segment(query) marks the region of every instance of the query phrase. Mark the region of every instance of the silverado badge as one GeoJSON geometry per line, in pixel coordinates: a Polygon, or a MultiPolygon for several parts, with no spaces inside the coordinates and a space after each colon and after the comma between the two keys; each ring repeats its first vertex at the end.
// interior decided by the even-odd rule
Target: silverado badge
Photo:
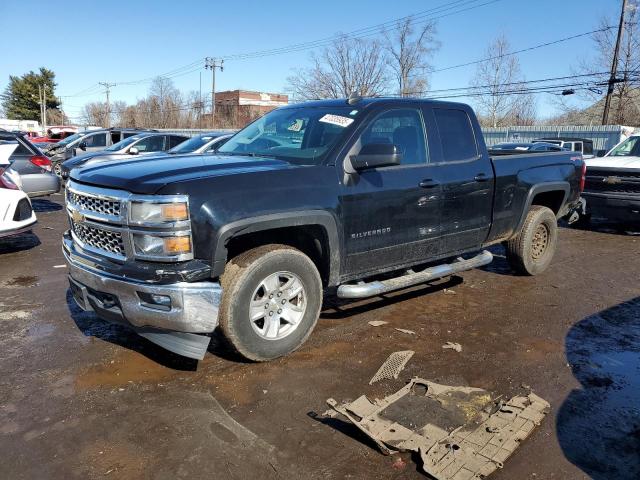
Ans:
{"type": "Polygon", "coordinates": [[[83,214],[76,210],[73,210],[71,215],[73,220],[75,223],[79,223],[83,222],[85,218],[83,214]]]}
{"type": "Polygon", "coordinates": [[[613,185],[622,183],[622,181],[620,177],[613,176],[609,176],[604,178],[603,177],[603,182],[608,184],[613,185]]]}

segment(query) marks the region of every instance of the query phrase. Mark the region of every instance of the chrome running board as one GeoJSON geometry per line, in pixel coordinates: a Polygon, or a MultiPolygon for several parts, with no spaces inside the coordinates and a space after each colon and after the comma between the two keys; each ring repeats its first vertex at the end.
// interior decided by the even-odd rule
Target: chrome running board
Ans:
{"type": "Polygon", "coordinates": [[[343,284],[338,287],[337,294],[338,298],[352,299],[365,298],[404,288],[445,277],[464,271],[480,267],[488,264],[493,260],[493,255],[489,252],[485,250],[470,259],[466,259],[458,258],[455,262],[430,267],[422,271],[415,273],[411,271],[407,274],[386,280],[374,281],[368,283],[350,284],[343,284]]]}

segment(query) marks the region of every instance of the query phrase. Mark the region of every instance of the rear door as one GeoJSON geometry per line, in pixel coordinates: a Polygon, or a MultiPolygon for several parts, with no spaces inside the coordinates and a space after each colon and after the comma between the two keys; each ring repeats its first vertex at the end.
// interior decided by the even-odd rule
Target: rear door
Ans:
{"type": "Polygon", "coordinates": [[[442,191],[442,218],[440,227],[442,236],[442,253],[446,254],[478,247],[485,241],[491,225],[493,202],[494,172],[482,138],[476,138],[475,132],[480,130],[474,128],[473,120],[467,111],[461,108],[440,106],[436,107],[426,106],[424,115],[434,124],[438,139],[433,140],[433,160],[437,167],[437,179],[440,183],[442,191]]]}
{"type": "Polygon", "coordinates": [[[373,168],[345,176],[341,184],[340,205],[343,220],[345,257],[343,271],[347,275],[364,275],[386,268],[425,261],[439,253],[440,247],[439,231],[440,219],[439,197],[440,187],[434,180],[423,116],[420,106],[403,103],[401,107],[378,110],[365,121],[347,155],[357,154],[365,144],[394,143],[403,155],[401,165],[373,168]]]}

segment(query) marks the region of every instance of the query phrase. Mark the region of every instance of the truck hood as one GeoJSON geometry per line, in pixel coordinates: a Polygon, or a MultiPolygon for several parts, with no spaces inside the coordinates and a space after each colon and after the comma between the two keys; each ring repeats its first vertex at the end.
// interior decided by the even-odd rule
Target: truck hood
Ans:
{"type": "Polygon", "coordinates": [[[167,156],[152,156],[131,160],[112,163],[99,163],[71,170],[70,176],[74,181],[97,186],[125,190],[133,193],[146,194],[154,194],[167,184],[205,178],[261,171],[294,168],[296,167],[283,161],[260,157],[217,155],[193,155],[167,156]]]}
{"type": "Polygon", "coordinates": [[[587,167],[600,168],[609,168],[616,169],[620,168],[635,169],[640,169],[640,157],[634,156],[607,156],[603,157],[598,157],[584,160],[587,167]]]}

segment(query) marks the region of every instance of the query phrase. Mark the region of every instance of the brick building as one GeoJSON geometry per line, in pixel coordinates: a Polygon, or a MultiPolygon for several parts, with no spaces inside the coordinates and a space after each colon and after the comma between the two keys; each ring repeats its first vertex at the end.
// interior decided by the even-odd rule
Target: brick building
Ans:
{"type": "MultiPolygon", "coordinates": [[[[278,107],[288,104],[288,95],[274,93],[270,93],[241,90],[234,90],[232,91],[216,92],[216,109],[215,128],[242,128],[248,123],[270,111],[278,107]]],[[[211,114],[207,114],[202,117],[206,125],[210,125],[211,121],[211,114]]]]}

